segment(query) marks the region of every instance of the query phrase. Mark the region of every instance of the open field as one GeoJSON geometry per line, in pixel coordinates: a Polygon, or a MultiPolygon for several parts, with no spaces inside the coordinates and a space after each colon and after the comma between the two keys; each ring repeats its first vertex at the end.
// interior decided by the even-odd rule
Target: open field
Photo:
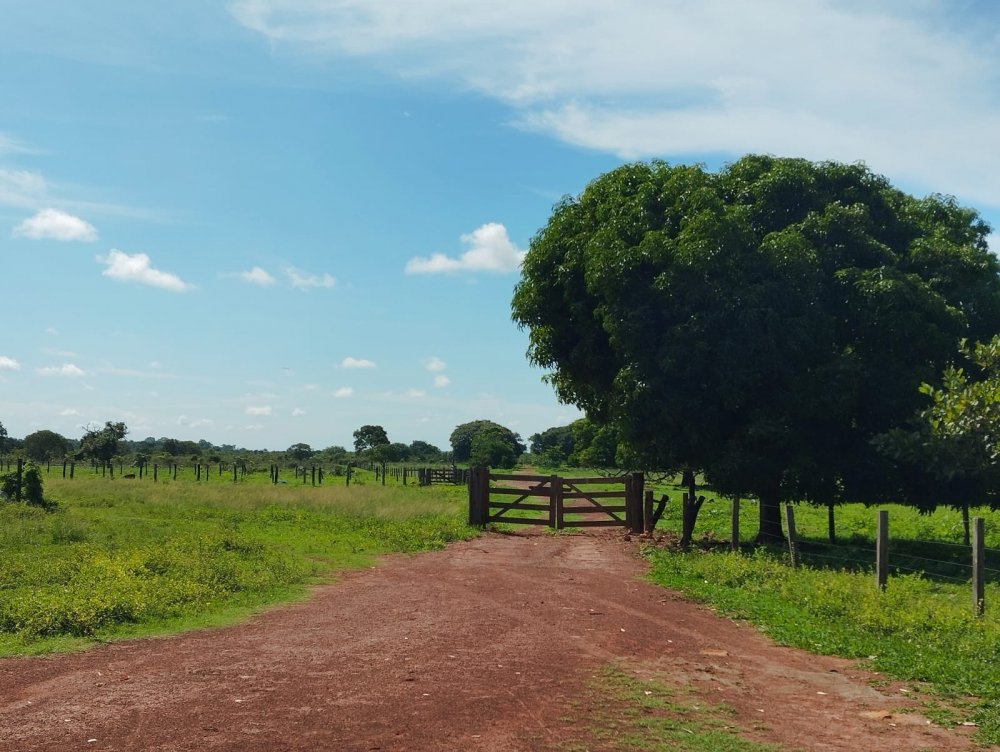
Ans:
{"type": "Polygon", "coordinates": [[[346,488],[333,482],[322,486],[272,485],[264,480],[246,483],[217,482],[112,480],[82,474],[67,481],[55,474],[45,477],[45,495],[60,502],[55,514],[13,503],[0,506],[0,655],[71,648],[95,640],[155,633],[231,621],[267,604],[302,596],[306,584],[337,570],[366,565],[378,554],[429,550],[475,534],[466,525],[463,488],[384,488],[371,483],[346,488]]]}

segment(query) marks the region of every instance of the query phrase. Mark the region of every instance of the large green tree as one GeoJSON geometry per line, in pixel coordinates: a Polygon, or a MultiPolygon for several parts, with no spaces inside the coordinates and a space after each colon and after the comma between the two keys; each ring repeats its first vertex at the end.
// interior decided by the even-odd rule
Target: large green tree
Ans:
{"type": "Polygon", "coordinates": [[[0,421],[0,453],[4,452],[6,448],[6,444],[8,435],[7,431],[0,421]]]}
{"type": "Polygon", "coordinates": [[[31,459],[37,462],[44,462],[51,459],[65,456],[71,447],[71,443],[68,439],[57,433],[50,430],[40,430],[28,435],[24,439],[24,447],[26,455],[31,459]]]}
{"type": "Polygon", "coordinates": [[[920,199],[902,193],[863,166],[749,155],[713,174],[698,166],[672,166],[660,162],[625,165],[593,181],[579,198],[564,200],[532,241],[513,300],[513,319],[530,331],[529,359],[549,370],[559,398],[582,408],[594,422],[615,426],[632,462],[649,469],[701,471],[719,492],[758,497],[763,539],[782,537],[779,502],[793,498],[828,504],[840,500],[874,500],[887,489],[885,464],[870,439],[900,424],[919,407],[918,385],[935,380],[962,336],[985,338],[1000,330],[1000,267],[987,248],[988,226],[975,212],[939,195],[920,199]]]}
{"type": "Polygon", "coordinates": [[[557,466],[565,464],[574,450],[574,441],[572,425],[552,427],[529,437],[531,454],[540,462],[549,466],[557,466]]]}
{"type": "Polygon", "coordinates": [[[359,453],[370,452],[378,447],[390,445],[390,441],[385,430],[382,426],[369,424],[361,427],[353,432],[354,443],[355,451],[359,453]]]}
{"type": "Polygon", "coordinates": [[[315,454],[315,452],[309,444],[300,442],[292,445],[286,450],[286,454],[297,462],[303,462],[307,460],[315,454]]]}
{"type": "Polygon", "coordinates": [[[453,431],[450,437],[450,442],[453,449],[453,459],[457,462],[466,462],[471,460],[474,440],[481,433],[490,435],[490,442],[483,441],[483,447],[488,443],[493,444],[498,440],[507,445],[515,460],[526,450],[526,446],[522,443],[520,436],[504,426],[489,420],[480,419],[458,425],[453,431]]]}

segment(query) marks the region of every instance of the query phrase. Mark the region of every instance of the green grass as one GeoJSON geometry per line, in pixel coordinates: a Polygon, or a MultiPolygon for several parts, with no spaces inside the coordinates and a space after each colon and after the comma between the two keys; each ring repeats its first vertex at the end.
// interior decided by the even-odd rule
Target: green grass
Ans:
{"type": "Polygon", "coordinates": [[[612,664],[605,667],[590,685],[590,691],[596,698],[584,714],[578,708],[563,720],[576,725],[581,723],[588,738],[586,743],[571,743],[562,747],[569,752],[581,752],[595,748],[609,748],[626,752],[777,752],[781,746],[753,742],[743,737],[744,730],[736,723],[734,710],[723,704],[711,704],[687,689],[679,688],[656,678],[639,677],[624,665],[612,664]]]}
{"type": "MultiPolygon", "coordinates": [[[[864,660],[873,669],[916,684],[950,709],[950,721],[975,721],[983,742],[1000,743],[1000,608],[994,608],[978,619],[973,616],[969,588],[931,581],[916,575],[891,577],[884,592],[877,590],[871,573],[808,567],[790,568],[779,553],[760,548],[749,555],[707,550],[677,551],[649,550],[653,580],[710,604],[724,615],[749,620],[777,642],[816,652],[864,660]]],[[[986,600],[1000,606],[1000,586],[989,585],[986,600]]],[[[938,720],[949,719],[939,709],[938,720]]]]}
{"type": "Polygon", "coordinates": [[[54,475],[44,477],[46,496],[60,502],[55,514],[16,504],[0,504],[0,656],[80,648],[97,641],[159,633],[233,622],[270,604],[303,596],[306,585],[339,570],[369,564],[379,553],[428,551],[476,534],[465,525],[465,488],[354,484],[348,489],[331,478],[323,486],[271,485],[265,480],[234,484],[218,478],[200,484],[190,480],[114,480],[78,474],[73,481],[54,475]]]}

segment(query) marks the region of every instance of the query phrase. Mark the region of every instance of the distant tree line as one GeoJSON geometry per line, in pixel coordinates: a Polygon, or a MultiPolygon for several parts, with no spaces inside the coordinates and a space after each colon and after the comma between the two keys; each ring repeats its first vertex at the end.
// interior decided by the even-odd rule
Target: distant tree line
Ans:
{"type": "Polygon", "coordinates": [[[379,464],[394,463],[436,464],[445,463],[482,463],[497,467],[513,467],[526,448],[517,434],[490,420],[478,420],[456,426],[451,438],[452,450],[444,450],[424,440],[415,440],[409,443],[391,441],[382,425],[363,425],[354,432],[354,450],[338,445],[317,449],[304,442],[296,443],[281,451],[242,448],[231,444],[216,445],[205,440],[195,441],[167,437],[127,440],[128,428],[124,423],[108,421],[104,425],[88,426],[79,439],[69,438],[50,430],[39,430],[20,439],[10,437],[0,422],[0,456],[17,456],[40,464],[67,461],[117,462],[130,464],[219,463],[264,467],[274,464],[345,464],[364,460],[379,464]]]}

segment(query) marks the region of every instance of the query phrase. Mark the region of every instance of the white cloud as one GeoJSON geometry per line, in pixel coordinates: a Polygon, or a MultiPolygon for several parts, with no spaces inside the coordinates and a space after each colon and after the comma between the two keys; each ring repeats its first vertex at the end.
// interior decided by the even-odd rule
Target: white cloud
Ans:
{"type": "Polygon", "coordinates": [[[51,336],[55,336],[58,335],[58,330],[57,330],[53,327],[49,327],[44,331],[51,336]]]}
{"type": "Polygon", "coordinates": [[[200,419],[192,419],[185,415],[180,415],[176,420],[177,425],[191,428],[195,428],[203,426],[213,425],[214,421],[211,419],[204,418],[200,419]]]}
{"type": "Polygon", "coordinates": [[[8,356],[0,356],[0,371],[16,371],[21,369],[20,363],[16,360],[8,356]]]}
{"type": "Polygon", "coordinates": [[[433,373],[444,371],[447,367],[447,364],[439,358],[435,356],[432,356],[424,359],[423,363],[426,370],[433,373]]]}
{"type": "Polygon", "coordinates": [[[348,356],[341,362],[341,367],[347,369],[371,369],[376,368],[376,364],[372,361],[367,359],[360,359],[348,356]]]}
{"type": "Polygon", "coordinates": [[[53,376],[80,377],[86,375],[84,371],[74,364],[67,363],[60,366],[55,366],[43,367],[36,370],[38,374],[44,376],[53,376]]]}
{"type": "Polygon", "coordinates": [[[96,257],[99,262],[105,264],[107,268],[103,271],[102,275],[123,282],[134,282],[159,288],[174,292],[183,292],[193,289],[193,286],[185,282],[181,278],[174,274],[158,270],[152,267],[150,258],[147,254],[141,253],[130,255],[119,250],[112,249],[106,257],[96,257]]]}
{"type": "Polygon", "coordinates": [[[276,279],[265,270],[257,266],[253,266],[250,270],[241,272],[238,275],[242,281],[260,286],[270,286],[276,284],[276,279]]]}
{"type": "Polygon", "coordinates": [[[504,273],[518,270],[526,253],[518,248],[510,240],[504,225],[497,223],[486,223],[468,234],[462,235],[460,239],[469,249],[456,258],[437,253],[428,258],[416,257],[408,260],[405,269],[406,274],[429,274],[465,271],[484,271],[504,273]]]}
{"type": "Polygon", "coordinates": [[[305,290],[313,288],[331,288],[335,286],[336,282],[335,278],[327,273],[319,275],[303,272],[292,267],[288,267],[284,271],[291,285],[296,288],[305,290]]]}
{"type": "Polygon", "coordinates": [[[341,387],[334,392],[334,397],[339,398],[344,398],[351,397],[354,393],[353,388],[349,387],[341,387]]]}
{"type": "Polygon", "coordinates": [[[272,408],[269,404],[264,406],[248,406],[245,410],[245,415],[258,416],[270,416],[272,413],[272,408]]]}
{"type": "Polygon", "coordinates": [[[23,170],[0,169],[0,204],[21,208],[33,209],[38,208],[38,204],[44,200],[47,190],[47,185],[45,179],[40,173],[23,170]]]}
{"type": "Polygon", "coordinates": [[[337,0],[235,0],[229,9],[241,23],[265,36],[274,47],[303,50],[312,56],[363,58],[404,78],[431,78],[459,84],[507,104],[516,123],[573,144],[625,157],[666,156],[692,161],[753,151],[852,162],[861,160],[896,180],[913,181],[921,192],[944,191],[1000,207],[1000,150],[993,148],[1000,125],[1000,100],[995,95],[1000,63],[996,50],[1000,22],[991,5],[940,1],[863,3],[852,0],[760,0],[750,3],[739,0],[631,0],[613,4],[603,0],[508,0],[502,4],[446,0],[337,0]]]}
{"type": "Polygon", "coordinates": [[[434,386],[438,388],[446,387],[450,385],[451,381],[449,377],[442,374],[440,374],[434,377],[434,386]]]}
{"type": "Polygon", "coordinates": [[[306,411],[297,407],[292,410],[291,417],[298,417],[306,415],[306,411]]]}
{"type": "Polygon", "coordinates": [[[51,208],[46,208],[20,223],[12,231],[13,236],[35,239],[53,239],[63,241],[79,241],[92,242],[97,239],[97,232],[94,226],[80,218],[59,210],[51,208]]]}
{"type": "Polygon", "coordinates": [[[416,389],[409,389],[406,394],[408,397],[415,398],[421,398],[426,396],[426,392],[422,390],[416,389]]]}
{"type": "Polygon", "coordinates": [[[68,407],[64,409],[58,414],[61,416],[79,416],[80,412],[74,408],[68,407]]]}

